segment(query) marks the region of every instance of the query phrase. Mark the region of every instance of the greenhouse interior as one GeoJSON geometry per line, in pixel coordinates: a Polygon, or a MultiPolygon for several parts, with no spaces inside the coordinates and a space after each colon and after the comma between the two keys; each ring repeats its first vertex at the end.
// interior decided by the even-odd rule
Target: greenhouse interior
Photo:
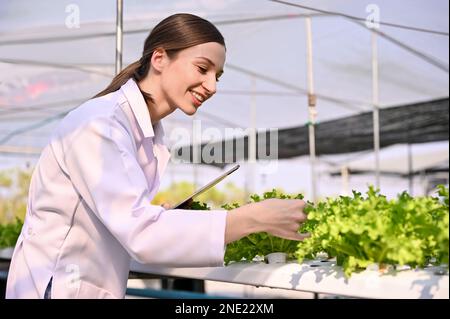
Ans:
{"type": "Polygon", "coordinates": [[[275,0],[140,0],[12,1],[0,2],[0,299],[31,298],[210,299],[449,299],[449,1],[275,0]],[[194,21],[187,32],[181,22],[169,30],[172,17],[194,21]],[[144,104],[144,112],[135,111],[144,104]]]}

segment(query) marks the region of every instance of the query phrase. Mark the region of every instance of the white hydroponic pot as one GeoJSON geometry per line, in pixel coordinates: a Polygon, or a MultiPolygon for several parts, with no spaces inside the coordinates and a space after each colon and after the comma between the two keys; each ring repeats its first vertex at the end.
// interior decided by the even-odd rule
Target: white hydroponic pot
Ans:
{"type": "Polygon", "coordinates": [[[286,253],[278,252],[273,252],[275,253],[271,253],[265,256],[268,263],[271,264],[282,263],[286,263],[287,255],[286,253]]]}

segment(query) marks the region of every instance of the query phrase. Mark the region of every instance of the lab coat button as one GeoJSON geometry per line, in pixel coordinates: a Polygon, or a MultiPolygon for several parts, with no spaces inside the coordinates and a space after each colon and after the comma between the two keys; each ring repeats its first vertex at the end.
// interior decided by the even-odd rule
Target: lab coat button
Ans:
{"type": "Polygon", "coordinates": [[[33,234],[32,229],[33,228],[28,228],[27,233],[27,234],[31,236],[33,234]]]}

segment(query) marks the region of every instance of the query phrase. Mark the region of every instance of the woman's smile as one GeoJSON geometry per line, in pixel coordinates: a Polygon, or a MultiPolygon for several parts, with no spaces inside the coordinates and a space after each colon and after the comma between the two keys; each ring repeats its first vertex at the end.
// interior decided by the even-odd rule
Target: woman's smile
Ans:
{"type": "Polygon", "coordinates": [[[205,99],[205,97],[197,92],[190,90],[191,95],[194,106],[198,107],[202,106],[201,105],[205,99]]]}

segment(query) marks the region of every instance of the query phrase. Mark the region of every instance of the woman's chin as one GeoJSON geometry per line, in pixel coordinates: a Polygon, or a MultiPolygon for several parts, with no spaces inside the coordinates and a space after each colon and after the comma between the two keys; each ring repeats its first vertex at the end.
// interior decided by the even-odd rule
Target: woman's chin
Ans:
{"type": "Polygon", "coordinates": [[[195,114],[197,110],[198,109],[193,106],[189,106],[191,107],[179,107],[183,113],[185,113],[187,115],[193,115],[195,114]]]}

